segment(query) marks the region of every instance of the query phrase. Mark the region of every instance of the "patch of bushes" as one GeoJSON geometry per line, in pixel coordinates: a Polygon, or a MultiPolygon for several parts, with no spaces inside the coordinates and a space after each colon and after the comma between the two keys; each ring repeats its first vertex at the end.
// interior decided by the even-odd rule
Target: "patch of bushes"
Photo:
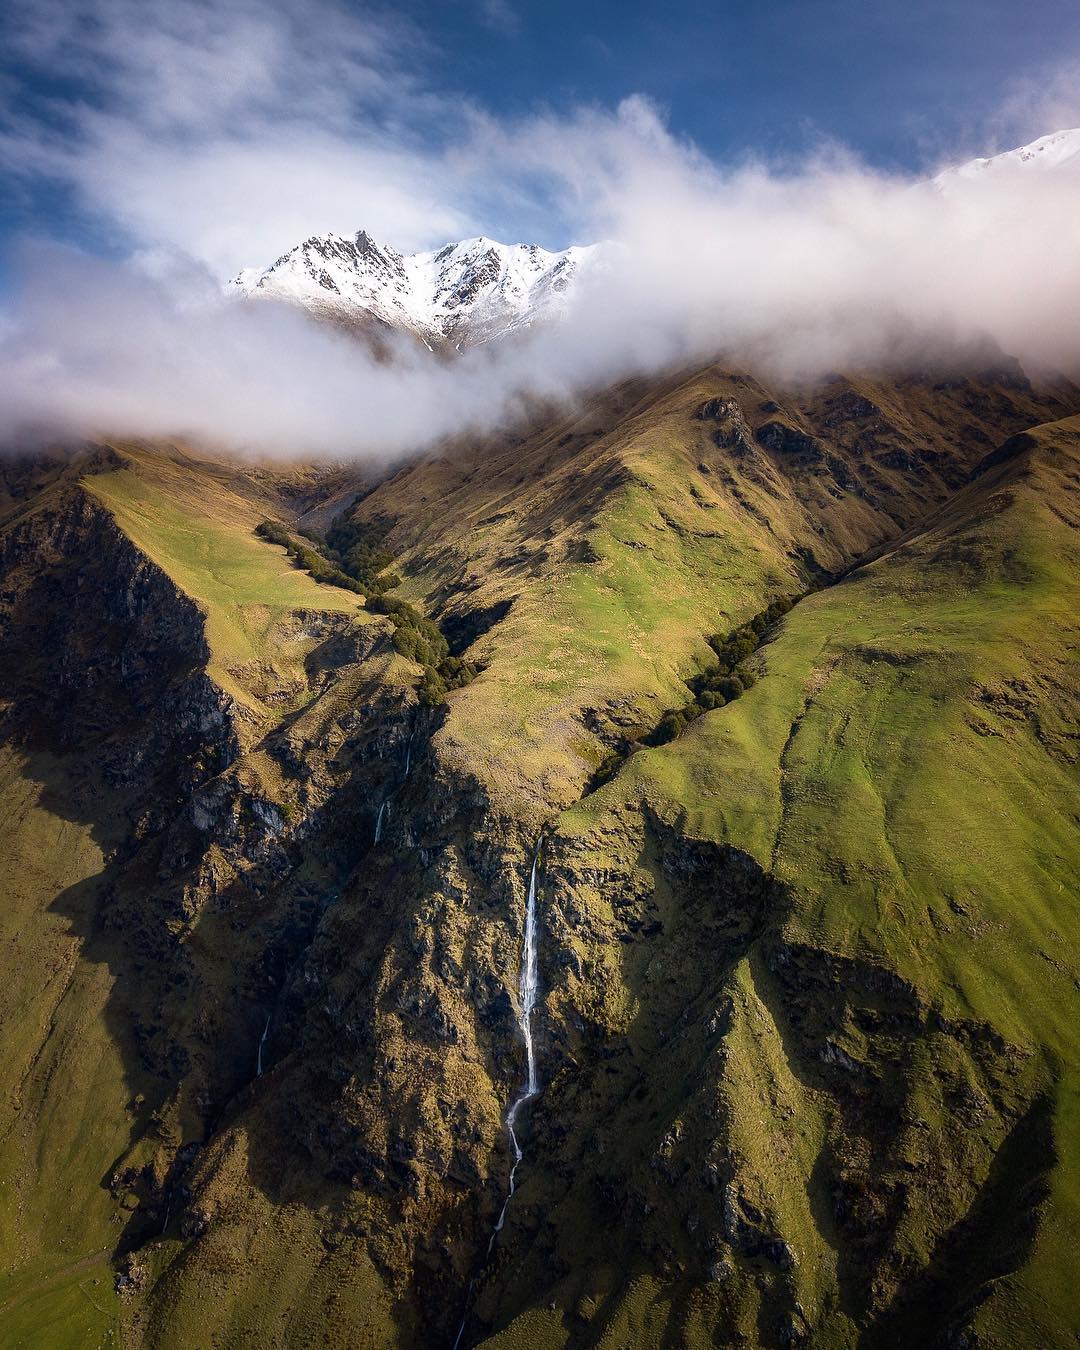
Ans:
{"type": "Polygon", "coordinates": [[[717,634],[706,639],[716,656],[716,665],[686,683],[694,697],[688,704],[665,712],[653,729],[645,735],[629,738],[607,751],[588,781],[584,795],[594,791],[612,778],[626,759],[643,746],[659,746],[674,740],[694,720],[705,712],[725,706],[754,684],[755,676],[742,663],[758,649],[767,633],[801,596],[793,598],[780,597],[742,626],[727,634],[717,634]]]}
{"type": "Polygon", "coordinates": [[[306,529],[298,540],[277,521],[265,520],[256,527],[256,535],[284,548],[297,566],[309,572],[315,580],[365,595],[369,611],[386,615],[392,624],[394,649],[423,667],[423,673],[418,691],[421,702],[431,707],[441,703],[449,691],[469,683],[478,674],[477,666],[451,655],[448,642],[436,624],[407,602],[385,595],[386,590],[401,583],[399,576],[383,573],[393,558],[376,531],[352,523],[345,512],[335,518],[326,534],[306,529]]]}
{"type": "Polygon", "coordinates": [[[274,544],[284,547],[296,566],[308,572],[318,582],[337,586],[358,594],[366,594],[366,588],[359,580],[349,575],[317,551],[292,536],[279,522],[265,520],[256,527],[256,534],[274,544]]]}
{"type": "Polygon", "coordinates": [[[413,606],[396,598],[377,596],[369,599],[368,608],[374,612],[386,614],[394,625],[393,643],[397,651],[423,666],[423,675],[418,691],[421,702],[433,707],[441,702],[449,691],[469,683],[479,673],[476,666],[450,654],[448,643],[438,626],[413,606]]]}
{"type": "Polygon", "coordinates": [[[393,558],[381,533],[371,527],[359,525],[349,520],[347,511],[336,516],[325,533],[311,528],[302,529],[298,539],[277,521],[265,520],[255,529],[259,536],[283,547],[298,566],[309,572],[317,581],[337,586],[368,597],[381,595],[400,584],[400,577],[386,571],[393,558]]]}
{"type": "Polygon", "coordinates": [[[335,516],[326,532],[306,528],[300,532],[317,546],[322,555],[339,570],[359,583],[367,596],[381,594],[400,584],[400,576],[386,571],[393,559],[393,553],[386,547],[384,534],[375,527],[352,520],[348,514],[362,498],[356,498],[347,510],[335,516]]]}
{"type": "Polygon", "coordinates": [[[716,656],[716,665],[686,683],[695,697],[687,706],[666,712],[646,742],[651,745],[661,745],[673,740],[694,720],[705,712],[724,706],[738,697],[755,683],[754,673],[742,664],[760,647],[764,636],[792,607],[794,600],[788,597],[779,597],[745,624],[727,634],[715,634],[706,639],[716,656]]]}

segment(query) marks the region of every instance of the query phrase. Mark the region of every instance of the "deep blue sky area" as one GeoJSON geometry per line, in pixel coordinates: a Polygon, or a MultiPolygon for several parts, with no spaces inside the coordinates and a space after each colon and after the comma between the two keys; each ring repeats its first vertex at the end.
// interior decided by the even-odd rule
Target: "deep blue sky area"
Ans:
{"type": "Polygon", "coordinates": [[[445,77],[501,113],[520,113],[539,103],[613,102],[629,92],[644,92],[666,108],[672,126],[721,160],[755,150],[771,156],[800,151],[820,136],[838,139],[883,168],[917,168],[943,150],[969,144],[974,154],[985,147],[986,121],[1021,80],[1037,89],[1048,68],[1066,56],[1080,55],[1080,0],[756,0],[655,4],[560,0],[487,6],[466,0],[429,0],[414,11],[447,54],[445,77]]]}
{"type": "Polygon", "coordinates": [[[107,258],[185,251],[217,271],[270,260],[309,231],[367,226],[405,247],[434,246],[458,230],[519,233],[556,247],[571,241],[576,225],[546,207],[539,186],[560,164],[532,165],[533,181],[515,182],[514,138],[531,119],[568,127],[594,109],[600,123],[631,95],[645,96],[680,143],[691,143],[723,167],[754,156],[782,171],[825,143],[836,143],[880,170],[920,173],[954,160],[994,152],[1080,121],[1080,0],[680,0],[664,5],[608,0],[327,0],[5,0],[0,6],[0,300],[11,287],[13,248],[24,238],[55,240],[107,258]],[[485,176],[485,128],[504,153],[485,176]]]}

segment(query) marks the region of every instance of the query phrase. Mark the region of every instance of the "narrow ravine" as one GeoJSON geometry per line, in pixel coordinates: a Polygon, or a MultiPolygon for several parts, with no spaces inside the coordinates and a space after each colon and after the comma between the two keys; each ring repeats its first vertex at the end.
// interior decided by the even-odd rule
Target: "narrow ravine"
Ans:
{"type": "MultiPolygon", "coordinates": [[[[538,1072],[532,1018],[539,996],[537,892],[539,863],[542,843],[541,837],[534,850],[526,901],[523,948],[519,977],[520,1025],[526,1053],[526,1080],[510,1106],[505,1119],[505,1125],[512,1158],[507,1194],[487,1246],[484,1263],[490,1258],[498,1236],[504,1225],[509,1206],[515,1194],[517,1173],[524,1156],[516,1128],[521,1111],[540,1094],[540,1081],[538,1072]]],[[[464,1333],[478,1276],[469,1285],[465,1308],[453,1345],[453,1350],[458,1350],[464,1333]]]]}

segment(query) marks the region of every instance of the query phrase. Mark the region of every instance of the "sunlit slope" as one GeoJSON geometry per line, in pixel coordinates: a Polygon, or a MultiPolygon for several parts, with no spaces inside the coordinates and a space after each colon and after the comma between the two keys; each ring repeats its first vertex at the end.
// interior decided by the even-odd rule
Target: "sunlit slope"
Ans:
{"type": "Polygon", "coordinates": [[[1076,479],[1080,423],[1063,423],[1037,432],[1035,447],[990,471],[962,494],[928,530],[838,585],[802,600],[758,658],[762,679],[738,701],[697,721],[676,743],[634,756],[616,782],[564,819],[576,827],[620,795],[641,795],[666,812],[684,811],[687,832],[744,848],[806,897],[792,923],[846,951],[877,949],[897,964],[939,962],[938,983],[967,1008],[1017,1028],[1031,1023],[1031,991],[1016,988],[1014,963],[1044,948],[1047,958],[1068,956],[1076,850],[1076,663],[1080,590],[1076,479]],[[958,911],[969,909],[983,936],[973,944],[958,911]],[[951,927],[960,940],[942,940],[951,927]]]}
{"type": "MultiPolygon", "coordinates": [[[[946,1077],[934,1025],[979,1025],[1035,1093],[1014,1138],[986,1133],[987,1161],[941,1158],[909,1163],[912,1200],[897,1239],[920,1293],[914,1302],[875,1313],[876,1334],[888,1345],[925,1332],[920,1319],[969,1297],[980,1304],[974,1323],[992,1345],[1067,1344],[1080,1320],[1080,1296],[1065,1267],[1080,1238],[1080,1057],[1076,1047],[1080,929],[1076,678],[1080,600],[1080,420],[1036,428],[891,554],[798,605],[759,656],[760,681],[732,705],[701,718],[675,743],[634,756],[614,781],[559,819],[558,836],[588,870],[610,866],[624,820],[641,807],[686,835],[742,849],[789,888],[793,902],[782,929],[783,950],[834,953],[856,968],[894,972],[929,1010],[922,1069],[905,1070],[931,1130],[979,1142],[987,1127],[953,1100],[942,1117],[933,1086],[946,1077]],[[982,1242],[982,1279],[995,1268],[994,1244],[1027,1232],[1026,1197],[1042,1218],[1016,1270],[1002,1244],[998,1278],[981,1289],[964,1285],[982,1242]],[[952,1204],[961,1208],[955,1236],[934,1238],[952,1204]],[[1048,1135],[1040,1134],[1041,1100],[1048,1102],[1048,1135]]],[[[748,1042],[734,1041],[725,1080],[743,1127],[774,1112],[773,1140],[789,1132],[777,1073],[748,1073],[752,1055],[765,1056],[772,1014],[749,999],[748,1042]]],[[[814,1193],[814,1145],[801,1163],[762,1156],[763,1176],[792,1171],[773,1204],[782,1211],[792,1187],[814,1193]]],[[[837,1240],[817,1216],[789,1217],[787,1229],[805,1262],[837,1240]]],[[[806,1084],[789,1107],[815,1133],[829,1114],[806,1084]]],[[[855,1334],[842,1316],[828,1335],[845,1344],[855,1334]]],[[[760,967],[754,979],[766,998],[777,977],[760,967]]],[[[847,1051],[857,1059],[868,1049],[852,1027],[847,1051]]]]}
{"type": "Polygon", "coordinates": [[[709,655],[703,636],[742,622],[774,595],[799,593],[816,574],[843,569],[870,548],[882,545],[951,494],[977,460],[1013,430],[1040,420],[1057,399],[1002,378],[951,384],[929,380],[839,379],[807,393],[770,389],[750,376],[714,365],[688,375],[624,385],[533,431],[410,464],[365,499],[358,515],[390,529],[408,595],[480,632],[471,654],[488,666],[477,682],[454,695],[442,745],[453,761],[478,771],[526,817],[543,818],[553,802],[570,802],[603,754],[605,728],[648,724],[685,693],[681,680],[709,655]]]}
{"type": "Polygon", "coordinates": [[[295,702],[303,685],[303,660],[315,643],[301,616],[305,612],[341,613],[365,622],[368,618],[360,596],[315,582],[307,574],[294,568],[283,551],[255,537],[254,528],[265,517],[282,513],[281,495],[272,491],[272,479],[192,456],[126,446],[119,448],[126,466],[114,473],[97,474],[85,480],[86,488],[105,504],[132,541],[205,611],[210,675],[257,715],[295,702]]]}

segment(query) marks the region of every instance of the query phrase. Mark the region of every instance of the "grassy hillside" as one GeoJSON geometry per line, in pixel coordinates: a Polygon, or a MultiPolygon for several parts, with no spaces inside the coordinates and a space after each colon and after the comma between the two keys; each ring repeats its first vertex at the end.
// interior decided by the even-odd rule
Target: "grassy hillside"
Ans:
{"type": "Polygon", "coordinates": [[[6,959],[0,994],[0,1020],[5,1030],[0,1085],[0,1321],[5,1346],[117,1346],[119,1308],[110,1261],[116,1230],[112,1197],[97,1184],[112,1162],[129,1099],[123,1077],[122,1058],[104,1014],[110,981],[104,968],[83,959],[81,944],[64,915],[50,908],[56,896],[75,893],[86,903],[103,865],[100,845],[86,822],[70,819],[66,803],[44,785],[55,780],[55,767],[5,752],[0,760],[0,800],[3,804],[5,864],[0,918],[0,946],[17,959],[6,959]],[[64,1091],[49,1091],[59,1081],[64,1091]]]}
{"type": "MultiPolygon", "coordinates": [[[[687,836],[742,849],[788,889],[793,901],[781,931],[785,949],[823,951],[901,976],[942,1020],[990,1025],[1025,1059],[1051,1114],[1045,1143],[1029,1143],[1041,1220],[1030,1249],[1014,1260],[1004,1249],[1006,1232],[1024,1231],[1022,1168],[982,1107],[989,1147],[976,1158],[929,1157],[907,1164],[912,1195],[928,1170],[969,1246],[999,1242],[1000,1279],[966,1289],[963,1262],[935,1239],[929,1195],[910,1207],[897,1237],[916,1289],[916,1304],[875,1315],[883,1344],[940,1327],[934,1316],[982,1288],[974,1324],[988,1345],[1067,1344],[1080,1316],[1076,1292],[1060,1264],[1080,1236],[1077,1013],[1078,868],[1075,674],[1080,606],[1077,480],[1080,422],[1035,429],[1005,461],[983,473],[927,525],[881,560],[798,605],[759,656],[760,680],[739,701],[699,719],[675,743],[635,755],[613,782],[559,819],[553,851],[569,850],[579,874],[612,876],[608,888],[578,890],[578,903],[609,910],[627,818],[643,810],[687,836]]],[[[750,1019],[732,1029],[725,1092],[744,1127],[764,1113],[766,1134],[735,1135],[730,1142],[751,1174],[784,1177],[783,1188],[762,1202],[810,1269],[836,1270],[828,1246],[843,1247],[820,1214],[790,1203],[800,1192],[815,1197],[832,1121],[828,1095],[808,1077],[795,1032],[769,1030],[782,1011],[767,968],[754,969],[753,947],[730,996],[749,1002],[750,1019]],[[787,1162],[769,1153],[787,1137],[787,1162]],[[778,1085],[761,1100],[761,1083],[778,1085]]],[[[946,1050],[930,1042],[923,1067],[911,1067],[902,1095],[946,1138],[958,1128],[940,1084],[946,1050]]],[[[555,1018],[570,1018],[583,1004],[612,1025],[658,1013],[653,992],[627,1010],[611,996],[586,995],[557,977],[555,1018]]],[[[873,1054],[872,1037],[849,1018],[843,1050],[856,1062],[873,1054]]],[[[630,1319],[641,1290],[607,1277],[607,1292],[630,1319]]],[[[826,1343],[853,1343],[854,1331],[841,1316],[826,1343]]],[[[881,1126],[880,1170],[888,1171],[888,1130],[881,1126]]],[[[803,1285],[803,1304],[822,1308],[822,1294],[803,1285]]],[[[674,1118],[693,1108],[686,1096],[667,1106],[674,1118]]]]}
{"type": "Polygon", "coordinates": [[[279,514],[281,501],[256,478],[195,457],[125,446],[122,451],[124,467],[113,473],[96,474],[86,480],[86,488],[105,504],[134,543],[206,611],[211,676],[252,711],[262,716],[272,704],[280,713],[301,695],[304,659],[315,644],[293,616],[298,611],[327,611],[367,620],[361,597],[333,587],[320,585],[292,565],[284,551],[254,537],[255,526],[269,514],[279,514]]]}
{"type": "Polygon", "coordinates": [[[72,495],[62,470],[9,474],[0,547],[37,511],[60,524],[16,549],[5,579],[4,767],[0,787],[14,866],[2,887],[0,1020],[14,1028],[0,1086],[0,1243],[13,1271],[0,1285],[0,1308],[24,1345],[109,1343],[120,1319],[127,1345],[450,1344],[466,1311],[464,1343],[496,1346],[1070,1344],[1080,1310],[1065,1268],[1080,1234],[1076,754],[1079,420],[1062,420],[1068,393],[1039,393],[1011,373],[968,379],[840,379],[798,392],[713,367],[618,389],[512,436],[412,461],[362,497],[354,517],[389,538],[402,588],[481,669],[436,710],[417,706],[417,668],[392,650],[389,625],[349,592],[318,584],[252,531],[261,518],[322,520],[352,498],[349,475],[239,467],[161,447],[117,446],[72,495]],[[637,749],[602,788],[585,792],[602,757],[644,737],[714,656],[706,639],[795,594],[804,595],[750,659],[757,683],[662,746],[637,749]],[[510,1169],[501,1117],[523,1074],[516,1008],[524,887],[542,829],[540,1095],[524,1115],[519,1188],[488,1256],[510,1169]]]}
{"type": "Polygon", "coordinates": [[[1050,1014],[1055,992],[1071,1008],[1072,887],[1075,883],[1075,731],[1080,701],[1072,675],[1077,650],[1080,579],[1076,478],[1080,423],[1066,422],[1037,430],[1030,447],[980,477],[917,535],[884,558],[799,604],[758,657],[761,680],[737,702],[698,720],[675,744],[636,755],[613,785],[563,819],[578,828],[614,799],[635,792],[668,815],[676,806],[689,834],[734,843],[807,896],[796,921],[803,937],[924,971],[956,1012],[976,1013],[1015,1035],[1044,1005],[1060,1051],[1067,1045],[1066,1024],[1050,1014]]]}
{"type": "Polygon", "coordinates": [[[454,696],[445,751],[493,782],[511,809],[537,820],[575,796],[604,753],[604,734],[582,733],[582,715],[647,724],[682,694],[682,679],[709,655],[703,637],[747,619],[774,595],[797,593],[822,572],[839,571],[944,501],[991,446],[1060,405],[1060,399],[1005,382],[843,380],[809,393],[770,390],[748,376],[714,366],[665,381],[621,387],[577,413],[505,442],[479,444],[408,467],[363,499],[357,518],[389,527],[410,594],[451,618],[477,616],[481,633],[473,652],[489,669],[468,689],[454,696]],[[779,424],[802,434],[803,442],[758,443],[762,429],[779,424]],[[508,610],[486,637],[482,632],[506,606],[508,610]],[[701,414],[719,403],[734,412],[701,414]]]}

